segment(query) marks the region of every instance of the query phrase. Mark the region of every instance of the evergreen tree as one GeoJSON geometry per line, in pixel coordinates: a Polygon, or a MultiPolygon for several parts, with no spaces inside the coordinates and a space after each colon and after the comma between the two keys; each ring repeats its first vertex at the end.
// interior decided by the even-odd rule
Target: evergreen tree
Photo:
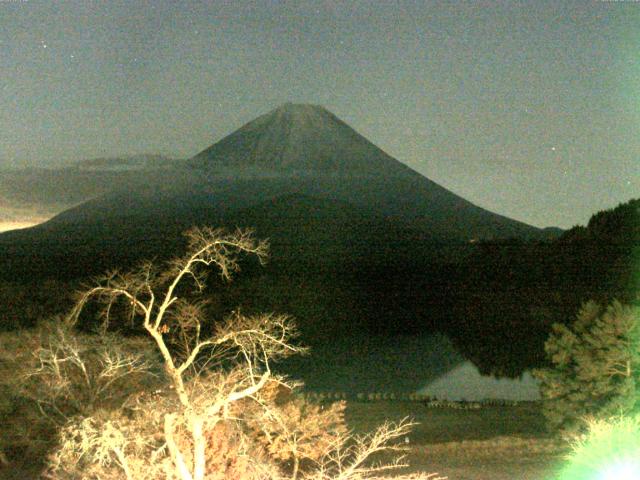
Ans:
{"type": "Polygon", "coordinates": [[[638,410],[640,406],[640,307],[614,302],[606,308],[593,301],[583,304],[573,325],[554,324],[551,335],[545,344],[545,350],[551,367],[533,372],[540,381],[545,415],[551,429],[574,430],[582,426],[581,420],[590,416],[605,418],[638,410]]]}

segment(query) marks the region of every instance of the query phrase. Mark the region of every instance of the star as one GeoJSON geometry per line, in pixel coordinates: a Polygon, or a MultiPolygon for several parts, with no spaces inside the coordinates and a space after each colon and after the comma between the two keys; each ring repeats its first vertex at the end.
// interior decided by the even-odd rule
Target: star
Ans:
{"type": "Polygon", "coordinates": [[[551,147],[551,150],[555,152],[556,151],[556,147],[554,146],[555,147],[551,147]]]}

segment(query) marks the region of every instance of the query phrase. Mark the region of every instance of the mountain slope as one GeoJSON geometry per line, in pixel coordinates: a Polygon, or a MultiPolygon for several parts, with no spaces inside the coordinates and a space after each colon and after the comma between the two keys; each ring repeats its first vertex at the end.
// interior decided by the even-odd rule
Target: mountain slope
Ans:
{"type": "MultiPolygon", "coordinates": [[[[126,179],[110,191],[59,214],[48,222],[31,229],[0,235],[0,244],[7,252],[23,252],[10,260],[13,276],[34,271],[34,264],[42,275],[67,270],[56,266],[79,245],[86,256],[76,256],[76,265],[68,271],[92,273],[98,268],[118,266],[125,258],[132,260],[141,255],[158,255],[161,240],[174,247],[176,233],[194,224],[222,224],[232,227],[262,225],[263,233],[305,241],[299,233],[301,216],[297,219],[291,216],[281,198],[304,198],[306,210],[329,208],[324,218],[332,216],[331,205],[340,204],[339,212],[349,212],[356,223],[359,217],[368,216],[369,231],[378,233],[366,236],[373,245],[385,242],[438,255],[432,244],[465,243],[478,239],[511,238],[538,238],[546,234],[541,230],[479,208],[412,170],[385,153],[325,109],[319,106],[286,104],[252,121],[192,158],[181,168],[151,170],[139,175],[127,174],[126,179]],[[411,232],[421,243],[410,243],[401,238],[394,240],[383,232],[411,232]],[[267,226],[270,208],[287,218],[267,226]],[[255,207],[264,210],[261,215],[245,215],[247,210],[255,207]],[[109,250],[114,254],[92,253],[93,249],[109,250]],[[95,262],[96,257],[103,257],[106,262],[95,262]],[[28,262],[43,255],[42,261],[28,262]]],[[[343,227],[335,236],[335,245],[353,242],[353,231],[343,227]]],[[[400,257],[416,259],[416,255],[406,250],[400,257]]],[[[297,249],[293,248],[283,256],[291,258],[297,249]]]]}
{"type": "Polygon", "coordinates": [[[399,215],[421,223],[437,236],[468,240],[481,238],[530,237],[546,236],[541,230],[487,211],[476,206],[428,179],[391,157],[324,108],[313,105],[285,104],[254,120],[193,157],[188,163],[196,170],[210,179],[248,177],[255,183],[266,178],[282,180],[287,194],[296,192],[340,200],[366,207],[372,207],[391,215],[399,215]]]}
{"type": "Polygon", "coordinates": [[[238,168],[249,170],[289,173],[309,171],[343,175],[365,174],[384,175],[395,175],[407,173],[408,168],[388,155],[324,108],[313,105],[287,104],[259,117],[193,157],[190,164],[209,173],[238,168]]]}
{"type": "Polygon", "coordinates": [[[80,161],[72,166],[56,168],[30,168],[7,170],[0,170],[0,231],[10,230],[11,225],[22,224],[26,226],[40,223],[83,202],[107,193],[117,188],[122,189],[136,188],[136,183],[140,178],[165,177],[169,171],[176,173],[184,170],[184,160],[177,160],[166,156],[149,154],[115,158],[99,158],[80,161]]]}
{"type": "Polygon", "coordinates": [[[633,199],[614,208],[593,215],[587,226],[577,226],[549,242],[527,242],[517,241],[481,242],[465,263],[460,276],[461,283],[455,290],[462,293],[456,304],[457,313],[448,325],[447,332],[462,352],[476,363],[482,371],[519,375],[524,368],[539,367],[545,364],[544,343],[550,333],[552,324],[572,322],[582,304],[590,299],[605,305],[616,299],[624,303],[637,302],[640,289],[640,199],[633,199]],[[480,336],[484,339],[484,343],[468,341],[480,336]],[[525,328],[528,334],[526,341],[522,341],[522,332],[525,328]]]}
{"type": "MultiPolygon", "coordinates": [[[[248,266],[231,286],[217,285],[210,293],[218,315],[240,306],[244,311],[272,311],[292,314],[299,321],[306,343],[318,346],[339,336],[361,338],[363,334],[421,334],[452,323],[453,293],[460,260],[471,253],[476,239],[539,238],[549,233],[478,207],[396,161],[322,107],[286,104],[254,120],[190,159],[182,168],[159,169],[148,175],[126,172],[126,180],[111,190],[74,207],[33,228],[0,234],[0,279],[78,278],[101,273],[108,269],[127,268],[145,257],[159,262],[184,248],[180,233],[195,224],[255,228],[257,237],[270,239],[273,257],[264,270],[248,266]]],[[[114,177],[125,172],[111,172],[114,177]]]]}

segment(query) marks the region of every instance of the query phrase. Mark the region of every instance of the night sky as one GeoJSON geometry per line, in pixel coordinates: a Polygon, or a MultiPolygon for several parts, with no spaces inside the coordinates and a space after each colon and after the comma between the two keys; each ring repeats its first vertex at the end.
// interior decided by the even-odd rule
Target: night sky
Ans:
{"type": "Polygon", "coordinates": [[[140,153],[160,153],[188,158],[248,121],[287,101],[321,104],[394,157],[447,188],[482,207],[537,226],[585,224],[591,214],[640,195],[640,3],[632,1],[534,2],[323,2],[48,1],[0,0],[0,168],[23,166],[57,166],[85,158],[140,153]]]}

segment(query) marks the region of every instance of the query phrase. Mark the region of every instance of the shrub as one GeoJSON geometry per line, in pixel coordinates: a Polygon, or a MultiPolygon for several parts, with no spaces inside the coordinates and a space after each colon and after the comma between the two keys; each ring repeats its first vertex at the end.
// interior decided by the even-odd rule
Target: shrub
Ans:
{"type": "Polygon", "coordinates": [[[344,418],[345,402],[322,404],[307,401],[300,395],[295,394],[295,389],[276,382],[271,382],[261,391],[261,407],[257,408],[255,402],[246,402],[238,407],[244,414],[252,438],[256,439],[273,458],[288,465],[292,477],[296,478],[299,471],[306,472],[313,469],[331,449],[336,436],[348,434],[344,418]],[[267,404],[268,408],[262,407],[267,404]]]}
{"type": "Polygon", "coordinates": [[[605,418],[638,410],[640,398],[638,387],[640,380],[640,307],[625,305],[615,301],[605,308],[594,302],[584,304],[572,325],[554,324],[552,332],[544,347],[551,367],[535,371],[534,375],[539,379],[544,405],[543,409],[549,428],[570,431],[584,427],[583,418],[590,416],[605,418]]]}
{"type": "Polygon", "coordinates": [[[33,328],[0,333],[0,416],[3,428],[0,437],[0,452],[10,452],[7,456],[33,469],[42,467],[44,456],[56,443],[57,430],[79,417],[87,417],[102,411],[118,410],[132,394],[143,389],[152,389],[160,384],[158,358],[147,339],[117,337],[111,334],[91,335],[74,331],[58,317],[41,322],[33,328]]]}

